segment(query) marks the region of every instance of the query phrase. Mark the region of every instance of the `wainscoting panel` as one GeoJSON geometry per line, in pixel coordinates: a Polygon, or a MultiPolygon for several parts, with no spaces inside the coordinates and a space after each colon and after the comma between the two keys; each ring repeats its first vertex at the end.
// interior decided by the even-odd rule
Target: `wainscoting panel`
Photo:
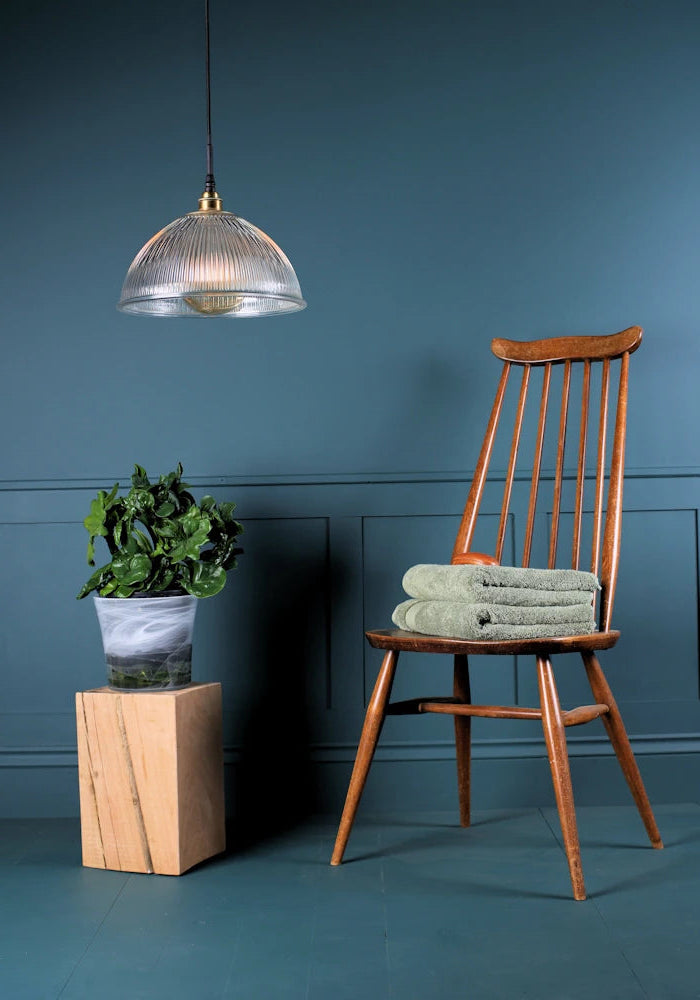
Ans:
{"type": "MultiPolygon", "coordinates": [[[[245,552],[224,593],[198,607],[193,668],[196,680],[222,680],[225,702],[225,736],[231,809],[253,809],[260,788],[268,789],[269,809],[335,808],[342,800],[366,704],[382,656],[363,639],[365,627],[390,627],[391,610],[402,599],[401,576],[416,562],[448,562],[471,476],[465,474],[317,478],[250,481],[203,476],[194,481],[196,490],[235,500],[246,531],[242,539],[245,552]]],[[[88,574],[82,519],[100,482],[5,483],[0,490],[0,539],[2,618],[0,648],[4,673],[0,698],[0,815],[72,815],[77,809],[73,692],[105,683],[102,650],[91,599],[77,603],[75,594],[88,574]]],[[[617,648],[601,655],[655,796],[666,801],[697,797],[700,777],[700,684],[698,666],[698,509],[700,505],[700,470],[631,470],[626,483],[622,557],[614,624],[624,633],[617,648]]],[[[366,794],[367,808],[397,805],[409,789],[415,806],[443,808],[454,800],[454,756],[451,719],[416,717],[388,719],[366,794]]],[[[536,804],[551,799],[540,725],[475,720],[474,781],[484,806],[536,804]]],[[[580,801],[627,801],[601,726],[595,724],[569,734],[580,801]]],[[[537,704],[534,665],[521,658],[473,658],[474,699],[537,704]]],[[[394,696],[451,693],[451,658],[403,654],[394,696]]],[[[516,480],[504,562],[520,558],[529,481],[526,475],[516,480]]],[[[555,663],[562,698],[566,703],[590,700],[579,658],[571,655],[555,663]]],[[[486,492],[476,548],[492,551],[503,484],[497,481],[486,492]]],[[[544,564],[551,484],[544,483],[533,564],[544,564]]]]}

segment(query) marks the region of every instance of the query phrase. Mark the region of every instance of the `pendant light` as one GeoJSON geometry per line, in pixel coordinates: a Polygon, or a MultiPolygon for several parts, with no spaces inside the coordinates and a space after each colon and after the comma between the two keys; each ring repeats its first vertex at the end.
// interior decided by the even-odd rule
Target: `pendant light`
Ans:
{"type": "Polygon", "coordinates": [[[262,231],[247,221],[223,209],[214,181],[211,127],[210,37],[209,0],[205,0],[207,137],[206,149],[207,169],[204,192],[199,199],[199,208],[175,220],[151,238],[135,257],[126,275],[118,308],[126,313],[161,317],[249,317],[285,314],[303,309],[305,305],[294,269],[282,250],[262,231]]]}

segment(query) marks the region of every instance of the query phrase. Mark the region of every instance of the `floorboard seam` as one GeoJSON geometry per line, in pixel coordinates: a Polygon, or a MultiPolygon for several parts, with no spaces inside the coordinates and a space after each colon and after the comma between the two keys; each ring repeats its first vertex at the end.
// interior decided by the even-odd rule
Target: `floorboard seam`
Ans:
{"type": "Polygon", "coordinates": [[[56,996],[56,1000],[60,1000],[60,997],[63,995],[69,984],[96,938],[105,922],[119,899],[132,876],[129,874],[123,883],[112,902],[103,916],[80,957],[56,996]]]}
{"type": "Polygon", "coordinates": [[[630,961],[623,947],[618,940],[615,934],[606,920],[600,908],[594,899],[589,900],[593,905],[598,913],[606,929],[611,940],[623,959],[634,979],[637,983],[644,997],[650,1000],[650,995],[646,990],[630,961]]]}
{"type": "MultiPolygon", "coordinates": [[[[394,996],[393,983],[393,979],[391,969],[390,944],[389,940],[388,917],[386,890],[386,883],[384,863],[382,859],[380,862],[380,876],[382,900],[383,912],[385,957],[387,978],[387,995],[390,1000],[394,996]]],[[[381,832],[379,838],[380,850],[381,848],[381,832]]]]}
{"type": "MultiPolygon", "coordinates": [[[[621,956],[630,973],[642,992],[643,996],[649,1000],[650,996],[645,989],[635,970],[631,964],[623,948],[612,931],[601,910],[594,899],[589,898],[588,903],[593,905],[596,910],[607,933],[611,941],[621,956]]],[[[539,810],[540,814],[549,828],[564,857],[566,857],[566,853],[562,844],[557,836],[554,828],[547,818],[541,807],[539,810]]]]}
{"type": "Polygon", "coordinates": [[[537,810],[549,829],[557,846],[566,859],[566,853],[564,848],[558,837],[555,829],[549,821],[543,810],[540,806],[537,810]]]}

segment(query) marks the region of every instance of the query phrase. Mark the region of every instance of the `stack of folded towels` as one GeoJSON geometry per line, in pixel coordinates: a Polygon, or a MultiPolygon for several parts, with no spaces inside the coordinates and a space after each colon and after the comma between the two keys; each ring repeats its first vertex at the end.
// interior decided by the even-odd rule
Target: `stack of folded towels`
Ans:
{"type": "Polygon", "coordinates": [[[401,629],[425,634],[474,640],[508,640],[588,634],[596,631],[594,604],[596,591],[601,588],[596,576],[588,572],[564,569],[539,569],[485,565],[437,565],[421,564],[410,568],[403,577],[403,587],[410,598],[397,606],[391,620],[401,629]]]}

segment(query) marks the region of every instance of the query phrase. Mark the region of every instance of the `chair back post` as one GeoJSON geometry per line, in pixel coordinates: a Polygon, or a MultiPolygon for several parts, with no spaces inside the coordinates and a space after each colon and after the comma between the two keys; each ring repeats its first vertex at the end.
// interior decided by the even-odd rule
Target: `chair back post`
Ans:
{"type": "Polygon", "coordinates": [[[629,351],[623,354],[621,362],[615,427],[603,542],[602,567],[601,578],[600,627],[601,631],[608,631],[611,625],[620,554],[626,426],[627,418],[629,351]]]}
{"type": "Polygon", "coordinates": [[[511,366],[507,361],[503,368],[481,451],[455,543],[452,556],[453,563],[469,551],[481,502],[496,435],[511,366]]]}
{"type": "Polygon", "coordinates": [[[547,567],[554,568],[556,563],[572,370],[573,364],[582,363],[583,369],[571,556],[571,567],[577,569],[580,565],[592,366],[596,362],[602,362],[591,551],[591,571],[597,574],[601,566],[600,630],[606,632],[610,630],[619,563],[620,550],[629,369],[629,357],[641,343],[642,329],[635,326],[609,336],[581,336],[521,342],[497,338],[491,343],[492,351],[504,364],[484,440],[452,555],[452,563],[500,563],[502,555],[532,366],[544,367],[534,458],[531,475],[522,564],[528,567],[531,555],[553,365],[560,364],[564,366],[547,567]],[[503,406],[510,368],[514,364],[523,368],[523,372],[507,469],[494,556],[470,552],[471,546],[503,406]],[[603,523],[605,483],[607,421],[611,361],[620,359],[620,369],[606,511],[603,523]]]}

